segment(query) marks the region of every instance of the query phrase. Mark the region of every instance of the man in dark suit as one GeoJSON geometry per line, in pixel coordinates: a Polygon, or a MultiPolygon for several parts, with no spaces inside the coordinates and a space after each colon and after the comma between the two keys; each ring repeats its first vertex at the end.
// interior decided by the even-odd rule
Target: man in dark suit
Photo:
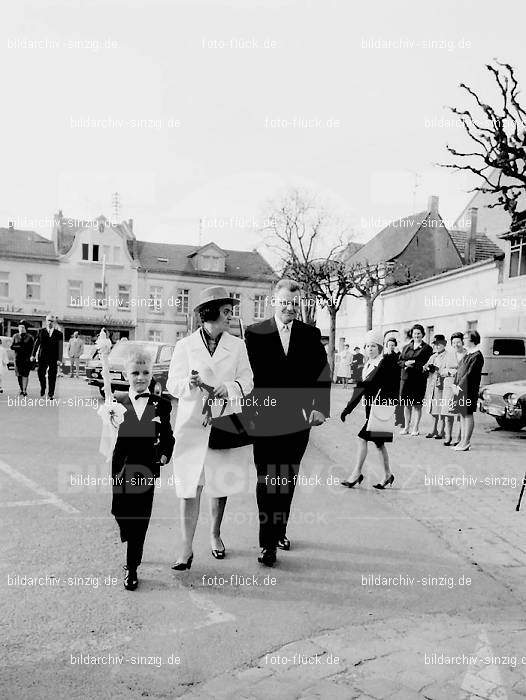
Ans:
{"type": "Polygon", "coordinates": [[[245,336],[248,353],[254,376],[255,429],[254,459],[258,475],[257,496],[260,524],[259,541],[262,551],[259,562],[271,567],[276,562],[276,549],[290,550],[290,543],[286,536],[286,529],[301,460],[308,445],[311,426],[321,425],[329,415],[331,376],[326,354],[319,330],[296,319],[301,299],[300,285],[290,280],[281,280],[276,287],[272,301],[275,312],[274,317],[248,327],[245,336]]]}
{"type": "Polygon", "coordinates": [[[364,364],[364,355],[360,352],[360,348],[358,346],[354,348],[354,353],[352,357],[351,364],[351,380],[355,383],[361,381],[362,377],[362,372],[364,364]]]}
{"type": "Polygon", "coordinates": [[[130,384],[129,393],[116,398],[126,409],[119,429],[112,460],[112,477],[113,495],[111,511],[119,525],[121,541],[127,543],[127,550],[124,585],[127,590],[135,590],[138,584],[137,569],[141,563],[144,543],[151,515],[156,480],[160,475],[160,467],[170,461],[175,441],[170,422],[171,402],[165,398],[149,393],[148,389],[152,376],[152,359],[148,353],[141,351],[131,352],[126,363],[126,376],[130,384]]]}
{"type": "Polygon", "coordinates": [[[38,376],[41,389],[40,396],[44,396],[46,389],[46,372],[48,379],[48,395],[51,400],[54,396],[57,372],[57,366],[62,356],[63,336],[61,332],[56,328],[56,323],[54,315],[48,314],[46,318],[46,324],[38,333],[33,349],[32,362],[36,357],[38,361],[38,376]]]}

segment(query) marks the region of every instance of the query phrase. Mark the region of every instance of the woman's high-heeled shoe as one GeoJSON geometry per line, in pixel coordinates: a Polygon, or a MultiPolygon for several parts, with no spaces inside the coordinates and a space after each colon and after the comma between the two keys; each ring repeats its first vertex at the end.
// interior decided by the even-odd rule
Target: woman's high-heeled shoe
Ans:
{"type": "Polygon", "coordinates": [[[353,481],[347,481],[345,480],[341,482],[341,485],[349,488],[353,488],[356,484],[360,485],[364,478],[363,474],[361,474],[353,481]]]}
{"type": "Polygon", "coordinates": [[[177,571],[190,570],[192,564],[193,558],[193,553],[192,553],[186,562],[176,562],[176,564],[170,568],[177,571]]]}
{"type": "Polygon", "coordinates": [[[438,434],[435,432],[431,432],[425,435],[426,438],[438,438],[438,434]]]}
{"type": "Polygon", "coordinates": [[[445,436],[444,432],[439,434],[435,435],[435,439],[439,440],[443,440],[445,436]]]}
{"type": "Polygon", "coordinates": [[[469,451],[471,446],[472,445],[468,444],[465,446],[461,446],[460,444],[452,448],[453,450],[458,451],[469,451]]]}
{"type": "Polygon", "coordinates": [[[220,550],[212,548],[211,550],[212,554],[213,557],[217,559],[224,559],[226,554],[226,550],[224,544],[221,539],[221,544],[224,546],[220,550]]]}
{"type": "Polygon", "coordinates": [[[392,473],[389,478],[388,478],[382,483],[377,484],[373,485],[373,487],[380,490],[384,490],[388,485],[391,487],[394,481],[394,476],[392,473]]]}

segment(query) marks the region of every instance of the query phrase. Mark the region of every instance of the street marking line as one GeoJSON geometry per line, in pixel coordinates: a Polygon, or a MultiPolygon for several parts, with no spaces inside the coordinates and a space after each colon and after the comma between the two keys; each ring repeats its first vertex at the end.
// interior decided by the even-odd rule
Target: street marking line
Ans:
{"type": "Polygon", "coordinates": [[[54,503],[54,499],[41,499],[37,500],[32,500],[18,501],[6,502],[0,503],[0,507],[9,507],[30,506],[37,505],[50,504],[54,503]]]}
{"type": "Polygon", "coordinates": [[[68,513],[79,513],[80,511],[65,502],[56,495],[41,486],[31,479],[9,465],[0,459],[0,471],[2,471],[16,481],[17,481],[36,493],[51,504],[68,513]]]}
{"type": "Polygon", "coordinates": [[[186,592],[196,608],[206,613],[206,618],[204,621],[169,629],[173,633],[177,633],[201,629],[216,624],[231,622],[237,619],[235,615],[224,611],[220,608],[207,596],[196,592],[188,588],[180,581],[176,579],[173,582],[177,590],[186,592]]]}

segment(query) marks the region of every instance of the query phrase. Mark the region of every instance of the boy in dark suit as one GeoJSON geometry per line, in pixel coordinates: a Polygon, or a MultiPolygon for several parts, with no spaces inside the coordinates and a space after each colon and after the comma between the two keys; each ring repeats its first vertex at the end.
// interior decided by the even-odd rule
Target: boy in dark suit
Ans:
{"type": "Polygon", "coordinates": [[[331,376],[319,329],[295,319],[302,299],[299,285],[291,280],[282,280],[275,288],[273,300],[275,317],[247,327],[245,337],[248,353],[254,376],[254,397],[257,401],[255,424],[254,459],[258,475],[257,494],[260,524],[259,540],[262,551],[259,562],[271,567],[276,562],[276,549],[289,550],[290,542],[285,534],[301,461],[308,444],[311,427],[321,425],[329,415],[331,376]]]}
{"type": "Polygon", "coordinates": [[[149,353],[142,351],[131,351],[126,363],[125,374],[130,386],[128,394],[119,399],[126,409],[119,429],[112,460],[113,497],[111,511],[119,525],[121,541],[127,543],[127,550],[124,585],[127,590],[135,590],[138,584],[137,569],[141,562],[144,543],[151,515],[156,480],[160,475],[160,467],[171,459],[174,443],[174,439],[170,422],[171,403],[166,399],[150,393],[148,388],[152,378],[152,359],[149,353]]]}

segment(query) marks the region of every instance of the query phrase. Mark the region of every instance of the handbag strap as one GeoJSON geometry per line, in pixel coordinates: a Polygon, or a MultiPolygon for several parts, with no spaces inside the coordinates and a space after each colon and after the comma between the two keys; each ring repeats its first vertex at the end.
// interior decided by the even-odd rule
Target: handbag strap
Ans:
{"type": "Polygon", "coordinates": [[[235,380],[235,383],[238,385],[241,392],[242,398],[245,400],[246,397],[241,384],[238,380],[235,380]]]}

